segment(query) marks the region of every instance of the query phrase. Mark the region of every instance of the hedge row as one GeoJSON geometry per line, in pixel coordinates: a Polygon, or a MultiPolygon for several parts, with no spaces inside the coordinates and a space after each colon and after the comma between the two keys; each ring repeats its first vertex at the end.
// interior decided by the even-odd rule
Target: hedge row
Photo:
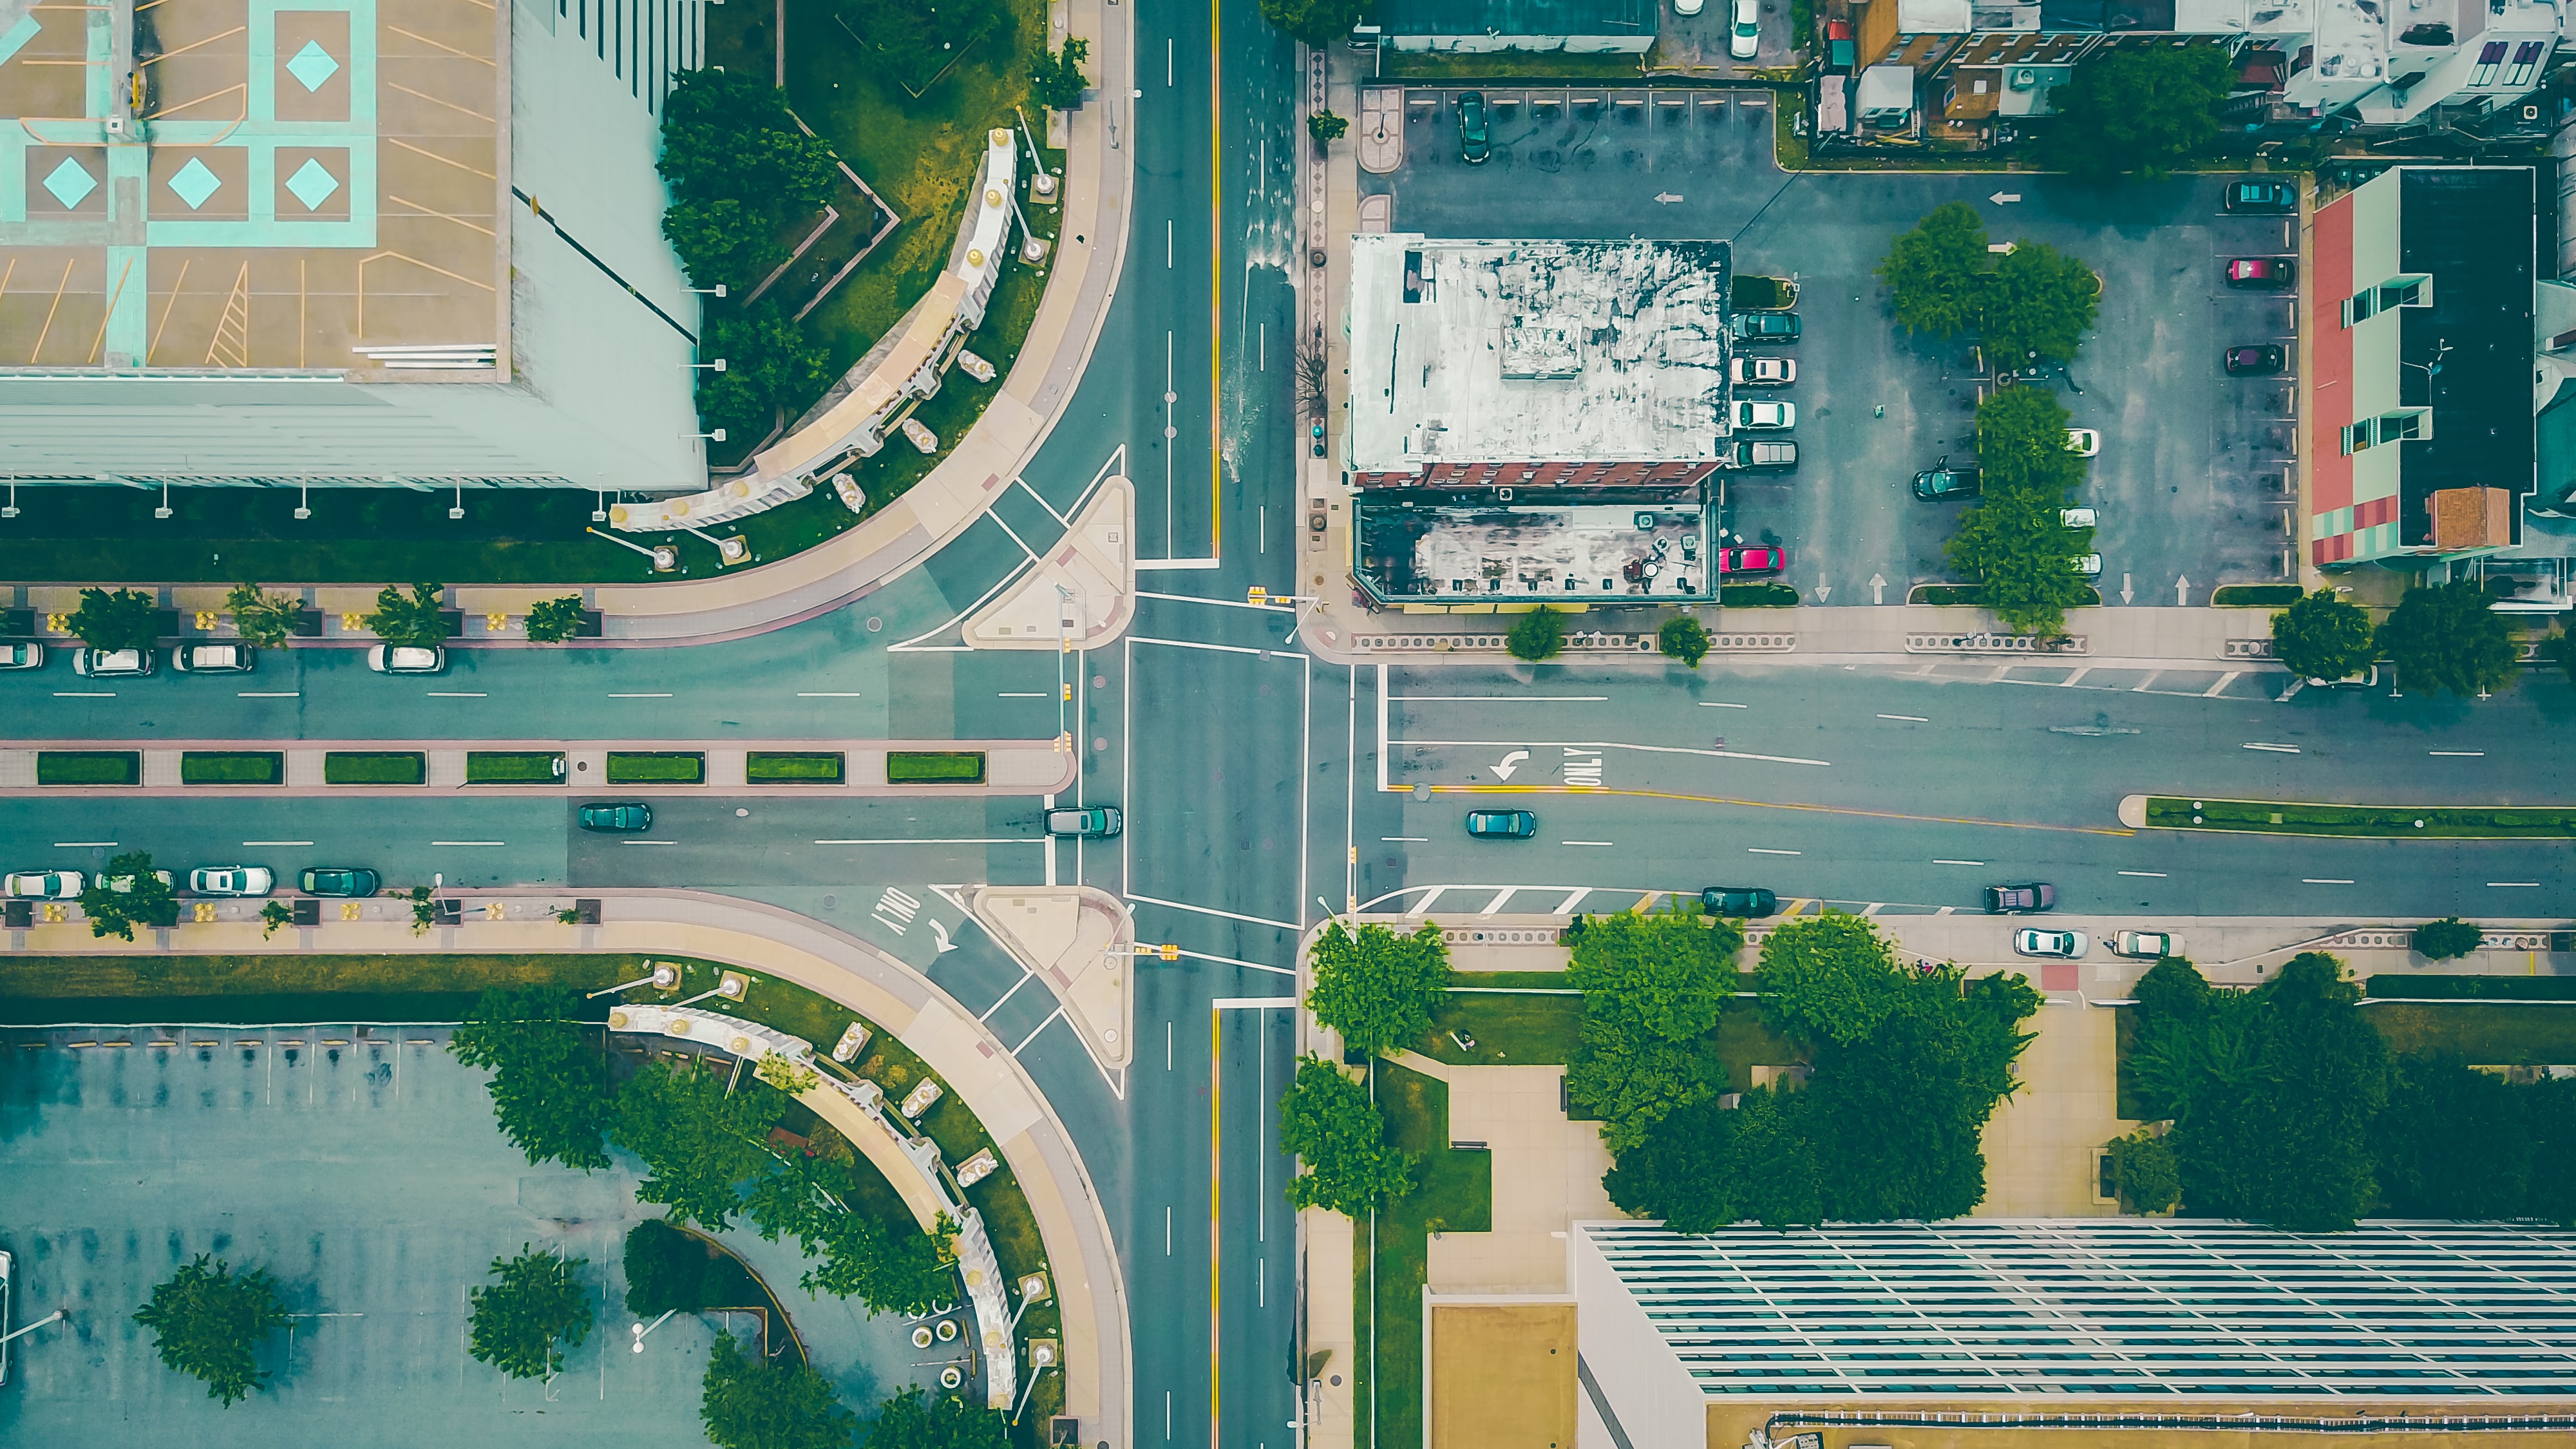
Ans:
{"type": "Polygon", "coordinates": [[[2576,976],[2514,976],[2377,974],[2367,978],[2365,994],[2373,998],[2407,1000],[2576,1000],[2576,976]]]}

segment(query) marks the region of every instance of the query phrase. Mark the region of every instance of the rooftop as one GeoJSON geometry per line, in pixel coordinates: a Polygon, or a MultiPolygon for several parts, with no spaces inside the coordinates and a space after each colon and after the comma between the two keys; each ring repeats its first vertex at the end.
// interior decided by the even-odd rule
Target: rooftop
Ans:
{"type": "Polygon", "coordinates": [[[2411,547],[2431,543],[2430,494],[2450,489],[2497,488],[2520,498],[2534,487],[2536,442],[2532,403],[2534,276],[2534,181],[2528,168],[2409,167],[2399,170],[2401,271],[2431,274],[2430,306],[2400,309],[2400,403],[2432,408],[2431,436],[2402,443],[2400,538],[2411,547]]]}
{"type": "Polygon", "coordinates": [[[1517,242],[1431,241],[1416,233],[1355,236],[1352,279],[1352,463],[1360,472],[1409,472],[1437,462],[1713,460],[1725,425],[1729,249],[1724,242],[1517,242]]]}

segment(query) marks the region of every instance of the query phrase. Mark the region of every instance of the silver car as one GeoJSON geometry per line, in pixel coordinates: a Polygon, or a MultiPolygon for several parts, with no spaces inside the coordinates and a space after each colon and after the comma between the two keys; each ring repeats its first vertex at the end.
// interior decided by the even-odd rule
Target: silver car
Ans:
{"type": "Polygon", "coordinates": [[[248,673],[254,669],[256,652],[249,647],[231,644],[188,644],[173,650],[173,667],[182,672],[201,673],[248,673]]]}
{"type": "Polygon", "coordinates": [[[47,658],[45,646],[34,642],[0,643],[0,670],[28,670],[42,668],[47,658]]]}
{"type": "Polygon", "coordinates": [[[84,876],[78,871],[26,871],[7,874],[5,882],[5,894],[14,898],[53,899],[72,899],[80,896],[85,884],[84,876]]]}
{"type": "Polygon", "coordinates": [[[2019,954],[2032,957],[2073,960],[2082,958],[2089,949],[2090,941],[2083,932],[2022,929],[2014,933],[2013,948],[2019,954]]]}
{"type": "Polygon", "coordinates": [[[393,646],[378,644],[370,648],[367,658],[369,668],[377,673],[433,675],[442,673],[447,665],[444,647],[393,646]]]}
{"type": "Polygon", "coordinates": [[[94,678],[134,677],[148,676],[154,672],[157,651],[150,649],[100,650],[85,647],[75,651],[73,665],[76,675],[94,678]]]}
{"type": "Polygon", "coordinates": [[[199,895],[235,897],[263,897],[272,893],[275,886],[274,874],[264,866],[234,866],[200,867],[190,872],[189,889],[199,895]]]}

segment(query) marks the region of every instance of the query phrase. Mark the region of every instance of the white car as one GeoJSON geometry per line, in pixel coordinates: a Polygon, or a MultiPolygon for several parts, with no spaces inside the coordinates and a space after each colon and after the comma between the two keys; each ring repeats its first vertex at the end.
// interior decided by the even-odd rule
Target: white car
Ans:
{"type": "Polygon", "coordinates": [[[433,675],[444,672],[446,659],[443,647],[392,646],[380,644],[370,648],[367,659],[369,669],[379,673],[433,675]]]}
{"type": "Polygon", "coordinates": [[[2014,933],[2013,948],[2019,954],[2032,957],[2073,960],[2083,958],[2091,943],[2083,932],[2024,929],[2014,933]]]}
{"type": "Polygon", "coordinates": [[[1770,356],[1750,358],[1739,355],[1730,360],[1731,381],[1738,386],[1785,386],[1795,382],[1797,373],[1795,360],[1770,356]]]}
{"type": "Polygon", "coordinates": [[[45,645],[33,642],[0,643],[0,670],[21,670],[42,668],[46,659],[45,645]]]}
{"type": "Polygon", "coordinates": [[[1673,8],[1676,15],[1687,17],[1699,14],[1703,7],[1704,0],[1674,0],[1673,8]]]}
{"type": "Polygon", "coordinates": [[[2096,510],[2090,507],[2061,508],[2061,525],[2068,528],[2094,528],[2098,526],[2096,510]]]}
{"type": "Polygon", "coordinates": [[[2089,553],[2070,561],[2075,571],[2082,577],[2088,579],[2098,578],[2102,574],[2104,567],[2103,556],[2099,553],[2089,553]]]}
{"type": "Polygon", "coordinates": [[[153,672],[157,653],[152,649],[104,650],[83,648],[75,651],[73,665],[75,673],[84,677],[100,678],[149,676],[153,672]]]}
{"type": "MultiPolygon", "coordinates": [[[[130,874],[104,878],[105,883],[112,891],[129,894],[133,892],[136,878],[130,874]]],[[[175,886],[175,878],[169,870],[155,870],[153,874],[164,888],[175,886]]]]}
{"type": "Polygon", "coordinates": [[[2110,946],[2114,954],[2129,958],[2153,960],[2183,955],[2183,941],[2170,933],[2123,930],[2115,933],[2110,946]]]}
{"type": "Polygon", "coordinates": [[[229,644],[189,644],[173,650],[172,664],[180,672],[209,673],[248,673],[255,668],[255,651],[245,646],[229,644]]]}
{"type": "Polygon", "coordinates": [[[8,897],[42,899],[74,899],[81,893],[85,884],[83,874],[73,871],[28,871],[8,874],[5,881],[5,892],[8,897]]]}
{"type": "Polygon", "coordinates": [[[1734,0],[1728,46],[1730,57],[1739,60],[1750,60],[1756,57],[1759,47],[1759,11],[1758,0],[1734,0]]]}
{"type": "Polygon", "coordinates": [[[189,874],[189,890],[200,895],[238,897],[264,897],[274,892],[274,875],[268,868],[253,866],[198,867],[189,874]]]}
{"type": "Polygon", "coordinates": [[[1739,430],[1786,430],[1794,427],[1796,419],[1795,404],[1786,402],[1760,402],[1740,400],[1734,404],[1734,427],[1739,430]]]}
{"type": "Polygon", "coordinates": [[[2090,458],[2098,455],[2101,441],[2099,431],[2088,428],[2068,428],[2067,433],[2067,450],[2083,457],[2090,458]]]}

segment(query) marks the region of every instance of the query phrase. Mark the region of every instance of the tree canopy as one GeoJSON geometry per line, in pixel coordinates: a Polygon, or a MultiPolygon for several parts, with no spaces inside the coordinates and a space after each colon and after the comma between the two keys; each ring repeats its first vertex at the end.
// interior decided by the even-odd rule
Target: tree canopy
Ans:
{"type": "Polygon", "coordinates": [[[657,168],[674,194],[663,226],[694,286],[726,285],[736,297],[749,291],[788,255],[781,234],[790,218],[816,211],[829,201],[837,181],[837,166],[827,145],[798,128],[780,91],[752,71],[703,69],[680,74],[665,103],[657,168]]]}
{"type": "Polygon", "coordinates": [[[1087,83],[1080,67],[1088,55],[1088,41],[1081,37],[1069,37],[1060,49],[1043,53],[1032,63],[1031,88],[1033,97],[1041,105],[1051,109],[1068,110],[1079,106],[1087,83]]]}
{"type": "Polygon", "coordinates": [[[2228,51],[2215,45],[2114,46],[2091,53],[2075,66],[2070,81],[2049,93],[2055,118],[2046,125],[2044,151],[2053,166],[2080,175],[2101,177],[2133,172],[2144,180],[2162,180],[2175,164],[2196,154],[2216,138],[2220,128],[2214,109],[2229,93],[2234,67],[2228,51]]]}
{"type": "Polygon", "coordinates": [[[450,635],[451,623],[444,610],[442,583],[414,583],[407,596],[398,586],[386,585],[379,592],[374,610],[363,617],[363,626],[392,646],[430,648],[443,644],[450,635]]]}
{"type": "Polygon", "coordinates": [[[296,617],[303,607],[300,598],[291,594],[266,592],[256,583],[244,582],[234,586],[227,594],[224,607],[233,615],[236,632],[245,644],[257,648],[282,648],[291,637],[296,617]]]}
{"type": "Polygon", "coordinates": [[[2084,478],[2085,460],[2067,447],[2070,416],[2052,393],[2034,386],[2005,388],[1988,397],[1977,409],[1977,439],[1983,491],[1979,501],[1966,510],[1944,550],[1952,568],[1981,582],[1983,604],[2014,630],[2053,635],[2064,628],[2064,610],[2094,602],[2093,593],[2074,565],[2091,548],[2092,529],[2067,527],[2061,515],[2084,478]]]}
{"type": "Polygon", "coordinates": [[[449,1050],[465,1065],[492,1069],[488,1088],[502,1132],[526,1154],[531,1164],[552,1160],[586,1171],[610,1165],[601,1139],[614,1116],[616,1100],[608,1085],[605,1053],[594,1025],[580,1020],[581,1000],[570,988],[539,984],[521,989],[487,989],[449,1040],[449,1050]]]}
{"type": "Polygon", "coordinates": [[[943,1213],[935,1220],[933,1233],[917,1232],[909,1221],[887,1223],[847,1207],[847,1166],[803,1154],[790,1154],[779,1166],[756,1179],[742,1206],[765,1240],[775,1241],[784,1233],[794,1233],[805,1256],[823,1260],[803,1273],[800,1284],[811,1292],[858,1298],[874,1312],[918,1313],[955,1296],[953,1240],[958,1225],[943,1213]]]}
{"type": "Polygon", "coordinates": [[[1987,231],[1974,207],[1964,202],[1950,202],[1936,208],[1908,232],[1900,235],[1875,271],[1890,286],[1895,320],[1909,332],[1945,338],[1977,329],[1983,314],[1989,261],[1987,231]]]}
{"type": "Polygon", "coordinates": [[[1603,1120],[1602,1140],[1615,1154],[1639,1143],[1656,1120],[1678,1108],[1725,1091],[1726,1069],[1708,1039],[1736,985],[1734,957],[1742,942],[1741,929],[1731,921],[1697,916],[1629,914],[1578,918],[1567,975],[1569,984],[1583,991],[1583,1012],[1575,1051],[1564,1074],[1571,1103],[1603,1120]]]}
{"type": "Polygon", "coordinates": [[[1411,1188],[1413,1160],[1390,1144],[1384,1118],[1364,1087],[1330,1064],[1310,1055],[1301,1058],[1295,1075],[1280,1104],[1282,1147],[1299,1160],[1301,1171],[1286,1185],[1288,1200],[1297,1207],[1323,1207],[1356,1219],[1411,1188]]]}
{"type": "Polygon", "coordinates": [[[2143,1128],[2109,1143],[2111,1175],[2123,1212],[2149,1214],[2169,1211],[2179,1204],[2181,1188],[2179,1160],[2169,1139],[2143,1128]]]}
{"type": "Polygon", "coordinates": [[[229,1407],[254,1391],[266,1392],[272,1373],[257,1367],[254,1354],[267,1337],[290,1322],[274,1279],[263,1269],[249,1269],[235,1276],[228,1262],[200,1254],[155,1288],[146,1304],[134,1314],[134,1321],[153,1331],[159,1356],[167,1367],[203,1379],[209,1396],[229,1407]]]}
{"type": "Polygon", "coordinates": [[[2070,363],[2098,315],[2099,281],[2085,264],[2042,243],[2021,239],[1997,263],[1989,249],[1988,234],[1975,208],[1961,201],[1939,206],[1896,240],[1875,271],[1889,285],[1893,318],[1909,332],[1945,338],[1969,332],[1978,335],[1988,363],[2002,371],[2022,368],[2036,358],[2070,363]]]}
{"type": "Polygon", "coordinates": [[[1657,636],[1658,651],[1665,657],[1677,660],[1687,667],[1696,668],[1708,653],[1711,641],[1709,632],[1697,618],[1687,615],[1676,615],[1659,626],[1657,636]]]}
{"type": "Polygon", "coordinates": [[[2272,656],[2299,678],[2335,680],[2359,673],[2375,662],[2377,651],[2368,610],[2347,601],[2331,587],[2321,587],[2272,617],[2272,656]]]}
{"type": "Polygon", "coordinates": [[[1431,1030],[1431,1015],[1453,977],[1441,930],[1428,920],[1409,935],[1397,936],[1385,926],[1371,923],[1350,934],[1337,919],[1317,938],[1308,958],[1314,981],[1306,1002],[1320,1023],[1338,1032],[1347,1048],[1371,1055],[1416,1043],[1431,1030]]]}
{"type": "Polygon", "coordinates": [[[178,907],[171,884],[162,880],[148,852],[130,851],[112,857],[103,871],[91,877],[77,899],[95,939],[113,935],[132,943],[135,925],[164,929],[177,923],[178,907]]]}
{"type": "Polygon", "coordinates": [[[1563,651],[1565,632],[1562,614],[1542,604],[1516,621],[1506,632],[1505,648],[1515,658],[1527,662],[1541,662],[1553,658],[1563,651]]]}
{"type": "Polygon", "coordinates": [[[864,1449],[1001,1449],[1008,1442],[1006,1422],[1000,1412],[966,1402],[953,1394],[930,1395],[917,1385],[908,1387],[884,1401],[865,1438],[864,1449]]]}
{"type": "Polygon", "coordinates": [[[530,607],[524,631],[531,642],[546,643],[564,642],[575,637],[581,628],[583,607],[581,595],[575,594],[540,600],[530,607]]]}
{"type": "Polygon", "coordinates": [[[2456,959],[2477,949],[2483,937],[2483,929],[2476,924],[2454,916],[2430,922],[2416,928],[2412,935],[2412,946],[2416,952],[2433,961],[2456,959]]]}
{"type": "Polygon", "coordinates": [[[785,1108],[786,1097],[755,1077],[741,1082],[730,1094],[720,1074],[650,1060],[617,1094],[613,1139],[642,1158],[650,1174],[637,1188],[640,1200],[670,1206],[674,1219],[710,1230],[724,1229],[742,1205],[740,1186],[768,1175],[777,1166],[765,1138],[785,1108]]]}
{"type": "Polygon", "coordinates": [[[2043,243],[2022,239],[2000,260],[1987,286],[1979,339],[1988,363],[1998,369],[2019,368],[2035,360],[2070,363],[2097,317],[2100,281],[2086,264],[2043,243]]]}
{"type": "Polygon", "coordinates": [[[568,1259],[524,1245],[520,1256],[494,1260],[490,1270],[494,1283],[471,1288],[470,1354],[512,1378],[544,1378],[560,1371],[564,1361],[563,1348],[583,1343],[594,1321],[590,1298],[578,1275],[586,1260],[568,1259]]]}
{"type": "Polygon", "coordinates": [[[1294,38],[1318,49],[1348,41],[1353,28],[1370,13],[1371,0],[1261,0],[1260,8],[1263,15],[1272,25],[1294,38]]]}
{"type": "Polygon", "coordinates": [[[1911,982],[1896,961],[1892,942],[1865,918],[1829,911],[1816,917],[1796,917],[1777,926],[1761,943],[1755,986],[1764,1020],[1776,1031],[1812,1043],[1866,1040],[1902,1003],[1911,982]]]}
{"type": "Polygon", "coordinates": [[[2462,580],[2443,585],[2409,589],[2377,630],[2378,649],[2396,665],[2398,687],[2417,690],[2438,689],[2463,697],[2506,690],[2515,683],[2519,658],[2504,617],[2491,610],[2492,599],[2477,581],[2462,580]]]}
{"type": "Polygon", "coordinates": [[[828,354],[771,296],[756,303],[710,312],[699,349],[702,358],[727,360],[724,372],[702,367],[697,373],[698,410],[704,426],[727,428],[729,441],[753,442],[768,434],[781,411],[795,416],[824,392],[833,378],[828,354]]]}
{"type": "Polygon", "coordinates": [[[806,1364],[779,1364],[744,1354],[731,1334],[720,1334],[712,1348],[702,1382],[701,1420],[709,1441],[723,1449],[849,1449],[859,1421],[855,1412],[840,1403],[832,1383],[806,1364]]]}
{"type": "Polygon", "coordinates": [[[68,629],[90,648],[109,652],[152,648],[158,637],[159,606],[154,594],[132,589],[113,591],[86,587],[79,592],[80,605],[66,621],[68,629]]]}

